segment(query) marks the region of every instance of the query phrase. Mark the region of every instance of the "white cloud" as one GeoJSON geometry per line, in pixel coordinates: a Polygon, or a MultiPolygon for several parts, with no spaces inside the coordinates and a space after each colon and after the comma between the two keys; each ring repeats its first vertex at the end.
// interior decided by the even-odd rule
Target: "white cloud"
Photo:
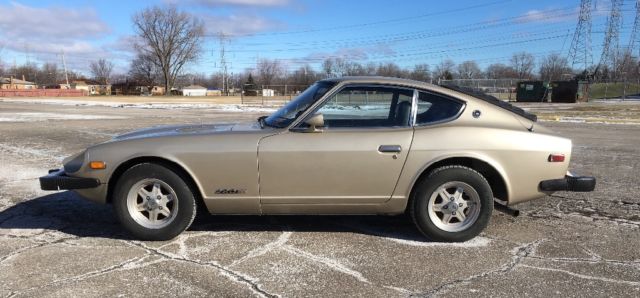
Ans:
{"type": "Polygon", "coordinates": [[[29,6],[15,2],[7,4],[0,4],[0,40],[3,40],[7,54],[13,52],[15,57],[18,53],[33,60],[44,62],[60,61],[60,52],[65,51],[68,68],[84,69],[89,61],[95,57],[110,57],[111,53],[96,45],[95,41],[108,36],[111,32],[109,26],[101,19],[95,10],[88,8],[77,8],[57,6],[47,7],[37,7],[29,6]]]}
{"type": "Polygon", "coordinates": [[[110,33],[110,28],[100,19],[95,11],[91,9],[75,9],[58,7],[40,8],[23,5],[12,1],[9,5],[0,5],[0,39],[6,40],[5,45],[7,50],[30,53],[37,57],[44,54],[56,54],[62,51],[71,54],[80,54],[100,51],[89,41],[105,36],[110,33]]]}
{"type": "Polygon", "coordinates": [[[216,34],[222,32],[231,35],[245,35],[272,30],[280,29],[286,27],[283,23],[261,17],[254,15],[245,15],[231,14],[226,16],[214,15],[201,15],[200,17],[204,20],[206,29],[208,34],[216,34]]]}
{"type": "Polygon", "coordinates": [[[301,58],[302,61],[315,62],[320,62],[325,59],[330,58],[339,58],[347,60],[366,60],[374,56],[391,56],[397,54],[392,48],[387,45],[380,44],[368,47],[342,48],[336,50],[332,52],[316,52],[309,55],[304,58],[301,58]]]}
{"type": "Polygon", "coordinates": [[[91,9],[77,9],[56,7],[42,8],[32,7],[13,2],[8,5],[0,5],[0,10],[2,13],[0,16],[0,34],[5,38],[13,39],[18,38],[43,39],[64,39],[66,40],[80,38],[98,37],[106,35],[110,32],[110,28],[100,19],[95,11],[91,9]]]}
{"type": "Polygon", "coordinates": [[[573,21],[577,20],[577,16],[579,9],[572,11],[565,11],[561,10],[557,11],[541,10],[534,10],[536,9],[528,11],[519,17],[516,22],[521,23],[556,23],[568,21],[573,21]]]}

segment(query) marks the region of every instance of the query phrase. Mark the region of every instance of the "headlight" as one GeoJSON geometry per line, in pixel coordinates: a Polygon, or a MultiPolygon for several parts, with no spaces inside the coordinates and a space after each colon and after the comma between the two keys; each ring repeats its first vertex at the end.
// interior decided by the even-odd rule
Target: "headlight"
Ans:
{"type": "Polygon", "coordinates": [[[86,150],[67,158],[63,161],[64,169],[65,173],[73,173],[78,171],[82,166],[84,161],[86,150]]]}

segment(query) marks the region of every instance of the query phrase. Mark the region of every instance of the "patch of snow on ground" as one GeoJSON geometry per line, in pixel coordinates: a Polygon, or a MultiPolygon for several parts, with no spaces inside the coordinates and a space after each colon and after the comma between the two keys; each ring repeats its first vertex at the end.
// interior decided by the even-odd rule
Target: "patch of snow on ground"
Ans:
{"type": "Polygon", "coordinates": [[[0,193],[23,194],[29,196],[27,197],[45,195],[50,193],[50,192],[41,191],[38,178],[47,174],[48,170],[45,168],[39,168],[27,166],[23,166],[14,164],[4,164],[0,169],[0,193]]]}
{"type": "Polygon", "coordinates": [[[276,106],[260,106],[252,105],[230,104],[196,103],[128,103],[101,101],[72,100],[50,99],[31,99],[27,100],[23,99],[2,99],[0,101],[20,103],[43,104],[70,106],[85,106],[90,107],[97,106],[101,107],[122,108],[153,109],[208,109],[231,112],[243,112],[270,113],[278,109],[276,106]]]}
{"type": "Polygon", "coordinates": [[[32,122],[54,120],[95,120],[118,119],[126,119],[126,117],[117,116],[97,115],[72,114],[58,113],[25,112],[24,112],[20,113],[0,113],[0,122],[32,122]]]}
{"type": "Polygon", "coordinates": [[[5,144],[0,144],[0,152],[5,153],[10,153],[22,157],[27,157],[34,158],[32,157],[46,158],[50,158],[54,157],[56,161],[60,161],[65,157],[61,156],[55,156],[59,150],[55,151],[48,149],[43,149],[32,147],[20,146],[16,146],[5,144]]]}
{"type": "MultiPolygon", "coordinates": [[[[543,118],[539,120],[542,122],[555,122],[568,123],[601,124],[607,124],[628,125],[640,125],[640,122],[624,121],[611,121],[601,120],[601,118],[592,118],[584,117],[586,118],[580,117],[560,117],[556,119],[545,119],[543,118]]],[[[611,119],[614,120],[616,119],[611,119]]]]}

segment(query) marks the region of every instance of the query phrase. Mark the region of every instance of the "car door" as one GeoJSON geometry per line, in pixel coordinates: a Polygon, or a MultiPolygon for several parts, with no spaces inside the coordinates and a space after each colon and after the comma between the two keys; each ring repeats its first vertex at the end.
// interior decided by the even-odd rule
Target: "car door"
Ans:
{"type": "Polygon", "coordinates": [[[262,204],[369,204],[385,202],[390,199],[401,172],[412,142],[413,134],[412,126],[415,90],[406,88],[376,85],[346,85],[331,95],[307,117],[320,113],[324,116],[324,127],[315,133],[300,127],[262,139],[259,145],[259,185],[262,204]]]}

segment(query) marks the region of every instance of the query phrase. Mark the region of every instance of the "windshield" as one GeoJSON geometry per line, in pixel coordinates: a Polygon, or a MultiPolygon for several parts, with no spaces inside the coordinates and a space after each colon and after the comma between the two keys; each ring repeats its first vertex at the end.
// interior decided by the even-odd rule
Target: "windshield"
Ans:
{"type": "Polygon", "coordinates": [[[265,119],[265,124],[274,127],[283,128],[288,126],[314,103],[329,91],[333,87],[335,83],[329,82],[317,82],[308,88],[296,98],[265,119]]]}

